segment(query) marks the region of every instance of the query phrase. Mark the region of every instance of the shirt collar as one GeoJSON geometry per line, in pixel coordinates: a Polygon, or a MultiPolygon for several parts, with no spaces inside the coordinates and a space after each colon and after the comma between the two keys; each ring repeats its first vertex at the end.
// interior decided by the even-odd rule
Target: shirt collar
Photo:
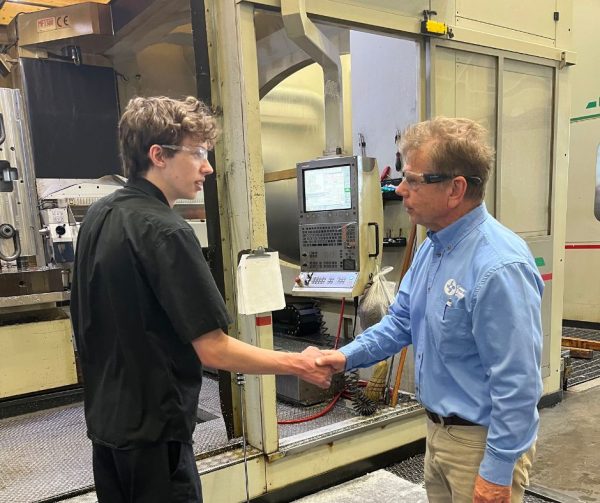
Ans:
{"type": "Polygon", "coordinates": [[[453,248],[467,235],[476,227],[480,225],[489,215],[484,202],[482,203],[460,218],[448,226],[436,232],[428,230],[427,235],[434,244],[449,250],[453,248]]]}
{"type": "Polygon", "coordinates": [[[146,179],[142,177],[138,177],[134,178],[130,178],[126,183],[125,187],[131,187],[139,190],[150,196],[155,198],[162,202],[168,206],[170,206],[166,198],[160,189],[152,183],[146,179]]]}

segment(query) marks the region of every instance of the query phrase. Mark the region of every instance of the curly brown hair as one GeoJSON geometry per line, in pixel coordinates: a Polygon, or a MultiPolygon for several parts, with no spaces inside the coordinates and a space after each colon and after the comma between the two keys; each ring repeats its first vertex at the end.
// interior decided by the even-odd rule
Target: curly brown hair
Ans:
{"type": "Polygon", "coordinates": [[[487,144],[487,130],[482,126],[473,120],[464,118],[456,118],[436,117],[436,118],[412,125],[403,133],[399,142],[399,151],[404,159],[408,159],[414,153],[418,151],[425,153],[428,158],[432,172],[457,176],[464,176],[479,177],[483,183],[477,184],[468,182],[466,197],[472,200],[482,201],[484,197],[486,184],[493,168],[495,150],[487,144]]]}
{"type": "MultiPolygon", "coordinates": [[[[204,142],[208,143],[209,148],[213,148],[219,132],[214,114],[210,108],[197,98],[190,96],[181,100],[161,96],[159,97],[135,97],[130,100],[123,113],[119,123],[119,142],[124,172],[127,177],[134,178],[144,175],[150,167],[148,152],[152,145],[180,145],[185,137],[190,137],[199,142],[204,142]]],[[[176,153],[165,149],[164,155],[170,157],[176,153]]]]}

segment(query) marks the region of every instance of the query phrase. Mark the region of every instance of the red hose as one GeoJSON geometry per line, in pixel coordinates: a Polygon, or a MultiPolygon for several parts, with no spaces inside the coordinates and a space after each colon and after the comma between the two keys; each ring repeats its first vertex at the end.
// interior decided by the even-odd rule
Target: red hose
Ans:
{"type": "Polygon", "coordinates": [[[323,416],[332,409],[337,402],[341,396],[343,392],[339,392],[333,399],[323,410],[313,415],[302,418],[295,419],[289,420],[281,420],[277,421],[277,424],[294,424],[306,422],[316,419],[323,416]]]}

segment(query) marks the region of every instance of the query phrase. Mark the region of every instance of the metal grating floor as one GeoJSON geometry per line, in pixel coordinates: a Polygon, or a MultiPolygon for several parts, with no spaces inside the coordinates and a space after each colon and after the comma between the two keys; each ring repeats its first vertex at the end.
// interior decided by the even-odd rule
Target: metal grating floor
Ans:
{"type": "MultiPolygon", "coordinates": [[[[577,358],[572,358],[571,362],[572,370],[567,382],[567,388],[595,379],[600,377],[600,351],[593,351],[593,358],[589,360],[577,358]]],[[[562,331],[562,335],[566,337],[572,337],[589,340],[600,341],[600,330],[589,329],[585,328],[567,327],[563,327],[562,331]]]]}
{"type": "MultiPolygon", "coordinates": [[[[91,464],[91,445],[86,433],[83,405],[79,403],[1,420],[0,427],[0,502],[28,503],[70,493],[93,486],[93,479],[91,464]]],[[[219,406],[218,391],[218,384],[210,379],[205,379],[200,396],[202,407],[215,415],[216,419],[204,423],[194,432],[194,452],[198,455],[202,453],[239,444],[239,438],[228,441],[219,406]]]]}
{"type": "MultiPolygon", "coordinates": [[[[29,503],[69,495],[94,485],[91,465],[91,443],[87,437],[82,403],[78,403],[0,420],[0,502],[29,503]]],[[[228,440],[220,409],[218,381],[206,375],[200,395],[200,405],[211,420],[201,423],[194,433],[194,453],[208,463],[213,463],[215,459],[208,459],[214,451],[228,452],[241,444],[241,438],[228,440]]],[[[300,442],[311,437],[312,431],[316,436],[321,431],[356,416],[344,400],[340,400],[329,413],[309,422],[279,426],[279,436],[289,442],[300,442]]],[[[313,415],[321,411],[327,404],[308,407],[297,407],[283,403],[277,403],[277,414],[279,419],[294,419],[313,415]]],[[[417,407],[416,402],[410,401],[398,407],[408,410],[417,407]]]]}

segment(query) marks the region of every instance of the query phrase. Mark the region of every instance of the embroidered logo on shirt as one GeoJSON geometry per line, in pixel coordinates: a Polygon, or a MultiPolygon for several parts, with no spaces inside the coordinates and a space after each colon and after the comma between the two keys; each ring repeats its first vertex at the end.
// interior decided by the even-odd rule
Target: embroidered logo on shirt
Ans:
{"type": "Polygon", "coordinates": [[[454,296],[458,299],[464,298],[466,291],[466,289],[458,284],[455,279],[449,279],[444,286],[444,291],[446,295],[450,297],[454,296]]]}
{"type": "Polygon", "coordinates": [[[444,292],[449,296],[454,296],[457,290],[457,286],[456,280],[452,279],[449,279],[446,283],[444,287],[444,292]]]}

